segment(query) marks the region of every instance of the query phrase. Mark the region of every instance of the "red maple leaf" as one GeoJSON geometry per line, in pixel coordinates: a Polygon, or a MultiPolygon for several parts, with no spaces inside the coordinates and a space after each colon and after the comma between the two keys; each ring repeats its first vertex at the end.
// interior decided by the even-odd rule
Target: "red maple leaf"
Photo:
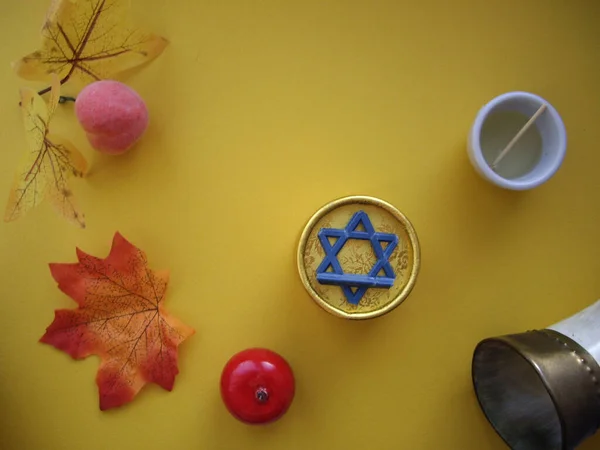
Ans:
{"type": "Polygon", "coordinates": [[[51,345],[69,354],[75,359],[81,359],[93,354],[98,355],[101,361],[96,380],[98,384],[101,410],[120,406],[131,401],[146,383],[153,382],[168,390],[172,390],[177,372],[177,346],[195,331],[168,314],[163,307],[164,296],[168,281],[168,272],[153,272],[148,268],[145,254],[116,232],[110,253],[106,259],[93,257],[77,249],[78,263],[70,264],[50,264],[50,270],[60,289],[76,301],[80,307],[73,310],[56,310],[54,320],[40,341],[51,345]]]}

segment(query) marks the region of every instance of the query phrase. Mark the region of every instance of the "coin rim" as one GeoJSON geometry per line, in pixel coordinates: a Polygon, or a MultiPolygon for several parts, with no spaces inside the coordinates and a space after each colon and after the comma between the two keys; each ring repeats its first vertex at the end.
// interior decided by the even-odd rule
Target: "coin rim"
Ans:
{"type": "Polygon", "coordinates": [[[421,260],[419,240],[412,224],[405,215],[389,203],[378,198],[360,195],[362,196],[349,196],[333,200],[319,209],[310,219],[304,228],[299,243],[297,255],[297,265],[300,277],[306,290],[319,306],[328,312],[338,317],[354,320],[372,319],[381,316],[390,312],[405,300],[411,292],[415,284],[420,268],[421,260]],[[335,209],[348,204],[361,204],[378,206],[388,211],[400,222],[407,232],[413,251],[413,259],[412,270],[406,285],[392,301],[383,307],[373,311],[358,313],[347,313],[333,306],[320,297],[310,284],[304,263],[304,253],[308,239],[314,227],[321,218],[335,209]]]}

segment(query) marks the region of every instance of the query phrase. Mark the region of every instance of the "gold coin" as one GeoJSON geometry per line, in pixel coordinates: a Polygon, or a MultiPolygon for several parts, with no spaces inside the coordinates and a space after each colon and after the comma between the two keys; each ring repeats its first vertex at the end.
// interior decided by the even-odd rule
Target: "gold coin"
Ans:
{"type": "Polygon", "coordinates": [[[389,312],[405,300],[414,286],[420,267],[420,249],[417,235],[410,221],[397,209],[383,200],[365,196],[351,196],[332,201],[316,212],[305,227],[300,240],[297,257],[297,263],[301,279],[307,291],[322,308],[337,316],[349,319],[368,319],[377,317],[389,312]]]}

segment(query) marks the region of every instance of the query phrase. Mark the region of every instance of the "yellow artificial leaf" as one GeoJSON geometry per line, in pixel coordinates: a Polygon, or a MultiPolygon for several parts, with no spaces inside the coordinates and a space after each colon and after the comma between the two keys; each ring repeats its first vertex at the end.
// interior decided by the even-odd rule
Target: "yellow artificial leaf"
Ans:
{"type": "Polygon", "coordinates": [[[50,90],[50,93],[47,106],[48,114],[49,117],[52,117],[55,112],[57,107],[59,103],[60,93],[60,86],[61,86],[59,78],[56,74],[52,74],[50,90]]]}
{"type": "Polygon", "coordinates": [[[49,123],[58,103],[60,86],[58,77],[54,75],[49,105],[34,91],[30,89],[21,89],[21,107],[26,133],[28,149],[11,190],[6,210],[5,221],[12,221],[21,217],[48,197],[57,211],[69,220],[84,228],[85,224],[84,217],[76,205],[73,194],[66,181],[72,176],[83,177],[87,170],[87,163],[81,154],[66,140],[49,133],[49,123]]]}
{"type": "Polygon", "coordinates": [[[100,79],[112,78],[119,73],[131,69],[155,58],[162,52],[168,43],[164,38],[132,27],[127,19],[129,8],[129,0],[53,0],[42,29],[42,43],[40,49],[26,56],[14,64],[15,72],[23,78],[33,80],[49,80],[52,73],[59,76],[61,84],[72,78],[79,79],[84,85],[100,79]]]}

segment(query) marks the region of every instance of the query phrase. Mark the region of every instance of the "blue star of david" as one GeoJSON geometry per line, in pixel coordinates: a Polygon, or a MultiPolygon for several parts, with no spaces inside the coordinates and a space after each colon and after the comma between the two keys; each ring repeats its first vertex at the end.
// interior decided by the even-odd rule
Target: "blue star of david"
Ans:
{"type": "Polygon", "coordinates": [[[363,211],[358,211],[352,217],[344,229],[324,228],[318,231],[318,236],[325,253],[325,257],[317,269],[317,279],[320,283],[324,284],[341,286],[347,301],[352,304],[358,304],[369,288],[392,288],[396,276],[388,259],[398,244],[398,236],[393,234],[376,232],[367,214],[363,211]],[[366,240],[370,241],[373,250],[377,259],[372,269],[366,275],[358,274],[345,274],[337,258],[338,254],[349,239],[366,240]],[[381,243],[387,243],[385,250],[381,243]],[[331,244],[329,238],[336,240],[331,244]],[[378,275],[382,270],[385,275],[378,275]],[[362,225],[364,231],[358,229],[362,225]]]}

